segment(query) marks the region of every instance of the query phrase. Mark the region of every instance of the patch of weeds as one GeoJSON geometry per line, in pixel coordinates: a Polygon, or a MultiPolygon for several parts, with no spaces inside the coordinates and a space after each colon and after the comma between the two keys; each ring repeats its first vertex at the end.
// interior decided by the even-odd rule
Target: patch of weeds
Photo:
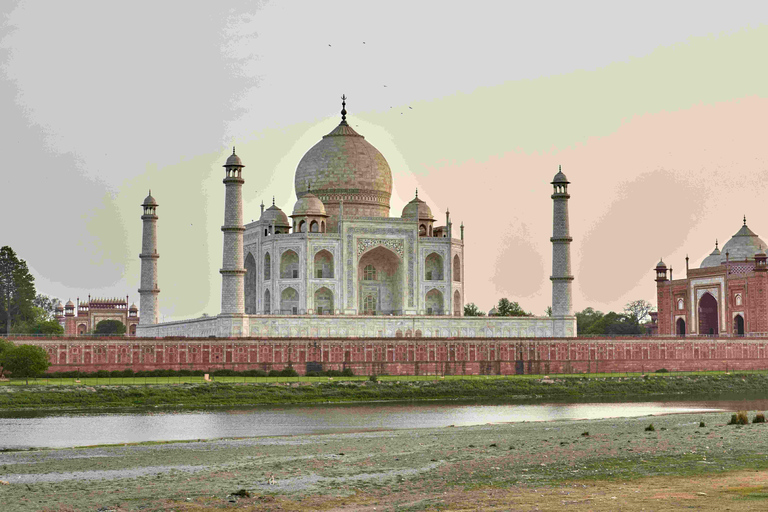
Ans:
{"type": "Polygon", "coordinates": [[[735,494],[739,498],[745,500],[763,500],[768,499],[768,487],[762,486],[754,486],[750,487],[740,487],[727,489],[725,492],[729,494],[735,494]]]}
{"type": "Polygon", "coordinates": [[[649,424],[645,429],[645,431],[651,432],[655,432],[656,429],[655,428],[653,424],[653,423],[649,424]]]}
{"type": "Polygon", "coordinates": [[[699,426],[701,428],[707,427],[706,426],[706,425],[704,421],[700,421],[699,426]]]}
{"type": "Polygon", "coordinates": [[[754,418],[753,421],[753,423],[764,423],[766,422],[765,417],[766,416],[762,413],[757,413],[754,418]]]}
{"type": "Polygon", "coordinates": [[[417,502],[408,504],[400,505],[395,505],[394,510],[398,512],[411,512],[431,510],[445,506],[445,502],[441,499],[425,499],[417,502]]]}
{"type": "Polygon", "coordinates": [[[728,424],[731,425],[745,425],[749,424],[749,420],[748,415],[746,411],[739,411],[736,413],[732,414],[731,418],[728,424]]]}

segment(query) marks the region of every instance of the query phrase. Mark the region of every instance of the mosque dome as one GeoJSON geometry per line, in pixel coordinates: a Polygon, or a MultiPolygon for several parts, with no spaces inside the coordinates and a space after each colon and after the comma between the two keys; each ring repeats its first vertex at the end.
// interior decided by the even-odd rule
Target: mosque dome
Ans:
{"type": "Polygon", "coordinates": [[[265,210],[262,214],[259,220],[268,224],[272,224],[273,219],[275,226],[282,227],[290,227],[290,224],[286,215],[279,207],[275,206],[274,202],[273,200],[273,205],[265,210]]]}
{"type": "Polygon", "coordinates": [[[712,253],[706,257],[701,263],[700,268],[705,268],[720,266],[721,252],[718,247],[717,240],[716,245],[712,253]]]}
{"type": "Polygon", "coordinates": [[[720,264],[726,263],[726,252],[728,255],[728,259],[732,261],[743,261],[754,258],[754,255],[762,251],[766,246],[765,242],[761,240],[758,236],[747,227],[746,222],[744,218],[744,223],[740,230],[724,245],[721,251],[720,264]]]}
{"type": "Polygon", "coordinates": [[[666,268],[666,264],[660,259],[656,266],[658,268],[666,268]]]}
{"type": "Polygon", "coordinates": [[[340,201],[344,203],[344,217],[388,216],[392,185],[392,173],[386,160],[378,150],[346,123],[346,110],[342,109],[342,122],[336,128],[326,135],[305,154],[298,164],[295,175],[295,190],[297,198],[303,197],[311,186],[312,192],[323,202],[331,217],[338,214],[340,201]]]}
{"type": "Polygon", "coordinates": [[[292,216],[326,216],[326,210],[321,200],[316,196],[310,192],[307,192],[295,203],[292,216]]]}
{"type": "Polygon", "coordinates": [[[401,217],[420,220],[434,220],[431,210],[426,202],[418,198],[418,192],[417,190],[415,198],[404,207],[401,217]]]}

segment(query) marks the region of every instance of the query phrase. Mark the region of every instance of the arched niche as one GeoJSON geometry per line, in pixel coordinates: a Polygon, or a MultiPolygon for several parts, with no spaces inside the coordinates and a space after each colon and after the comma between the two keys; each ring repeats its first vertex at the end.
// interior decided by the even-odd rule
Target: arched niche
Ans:
{"type": "Polygon", "coordinates": [[[443,279],[443,258],[437,253],[433,252],[428,255],[425,260],[425,280],[430,281],[434,280],[438,281],[443,279]]]}
{"type": "Polygon", "coordinates": [[[270,280],[271,278],[271,257],[269,252],[267,252],[264,256],[264,267],[263,272],[264,276],[264,280],[270,280]]]}
{"type": "Polygon", "coordinates": [[[299,300],[299,295],[297,291],[292,287],[288,287],[281,292],[280,302],[280,306],[281,314],[298,314],[299,300]]]}
{"type": "Polygon", "coordinates": [[[718,305],[717,301],[712,294],[705,292],[699,301],[698,311],[699,315],[699,334],[706,335],[715,335],[719,334],[718,309],[718,305]]]}
{"type": "Polygon", "coordinates": [[[741,314],[737,314],[734,318],[733,325],[733,331],[736,336],[743,336],[745,333],[745,324],[743,316],[741,314]]]}
{"type": "Polygon", "coordinates": [[[322,287],[315,291],[314,300],[315,309],[316,313],[321,315],[326,314],[333,314],[334,308],[334,298],[333,293],[328,287],[322,287]]]}
{"type": "Polygon", "coordinates": [[[314,257],[314,278],[334,278],[334,261],[332,253],[329,251],[324,249],[317,252],[314,257]]]}
{"type": "Polygon", "coordinates": [[[428,315],[443,315],[443,304],[444,304],[442,291],[441,293],[438,289],[433,289],[426,293],[425,300],[425,304],[426,310],[428,315]]]}
{"type": "Polygon", "coordinates": [[[264,306],[263,310],[264,314],[270,314],[271,312],[271,297],[270,292],[267,288],[264,293],[264,302],[263,306],[264,306]]]}
{"type": "Polygon", "coordinates": [[[461,282],[461,264],[460,259],[458,255],[454,255],[453,260],[453,281],[461,282]]]}
{"type": "Polygon", "coordinates": [[[280,279],[295,279],[299,278],[299,256],[294,250],[287,250],[282,253],[280,263],[280,279]]]}
{"type": "Polygon", "coordinates": [[[686,332],[686,326],[685,321],[683,318],[679,318],[676,322],[676,334],[680,336],[685,336],[686,332]]]}
{"type": "Polygon", "coordinates": [[[256,296],[257,290],[257,271],[255,259],[249,251],[245,259],[244,266],[246,271],[245,280],[245,314],[256,314],[257,300],[256,296]]]}
{"type": "Polygon", "coordinates": [[[462,316],[462,308],[460,291],[456,290],[453,297],[453,312],[454,316],[462,316]]]}
{"type": "Polygon", "coordinates": [[[384,246],[379,246],[364,253],[358,263],[358,311],[366,311],[370,314],[402,315],[403,303],[403,293],[404,281],[402,260],[392,251],[384,246]],[[376,304],[375,310],[366,309],[366,305],[376,304]]]}

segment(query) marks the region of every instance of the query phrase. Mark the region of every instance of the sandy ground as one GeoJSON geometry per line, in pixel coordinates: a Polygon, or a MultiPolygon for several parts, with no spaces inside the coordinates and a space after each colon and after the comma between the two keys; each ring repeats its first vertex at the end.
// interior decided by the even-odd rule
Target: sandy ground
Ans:
{"type": "Polygon", "coordinates": [[[731,510],[768,507],[768,424],[726,426],[731,414],[717,413],[597,420],[568,421],[263,438],[237,439],[0,453],[0,489],[0,509],[5,511],[50,510],[198,510],[237,508],[252,510],[571,510],[731,510]],[[231,495],[243,488],[251,497],[231,495]],[[653,422],[655,432],[644,431],[653,422]]]}

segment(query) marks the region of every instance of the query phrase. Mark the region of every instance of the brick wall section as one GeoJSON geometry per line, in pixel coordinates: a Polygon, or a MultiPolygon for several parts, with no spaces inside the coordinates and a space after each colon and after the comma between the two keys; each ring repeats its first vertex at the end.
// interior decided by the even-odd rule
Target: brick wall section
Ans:
{"type": "Polygon", "coordinates": [[[191,369],[278,370],[290,364],[301,374],[309,370],[352,368],[356,374],[382,374],[401,375],[424,374],[543,374],[601,372],[651,372],[663,368],[673,371],[768,369],[768,338],[618,338],[614,339],[570,338],[529,339],[519,338],[385,338],[363,339],[341,338],[288,338],[278,339],[234,338],[205,339],[173,338],[84,338],[12,339],[15,343],[37,344],[49,352],[52,364],[49,371],[145,370],[164,369],[191,369]]]}

